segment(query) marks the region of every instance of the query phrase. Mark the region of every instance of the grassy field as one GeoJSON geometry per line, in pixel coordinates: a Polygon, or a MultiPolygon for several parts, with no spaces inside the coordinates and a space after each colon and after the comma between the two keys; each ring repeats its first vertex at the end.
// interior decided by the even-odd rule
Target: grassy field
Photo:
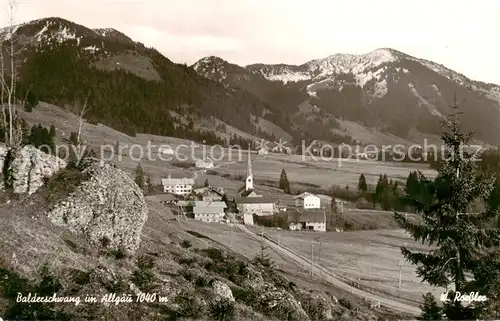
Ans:
{"type": "MultiPolygon", "coordinates": [[[[350,279],[368,289],[413,301],[421,301],[422,293],[431,292],[437,295],[445,290],[434,288],[426,284],[421,283],[415,272],[415,267],[405,262],[400,251],[400,246],[406,246],[413,250],[427,250],[427,247],[414,242],[401,230],[378,230],[332,233],[323,233],[304,231],[298,232],[265,228],[264,233],[281,244],[299,252],[311,258],[311,242],[319,242],[314,245],[314,260],[334,273],[350,279]],[[401,264],[401,287],[399,287],[399,264],[401,264]]],[[[261,227],[252,228],[256,233],[261,233],[261,227]]]]}

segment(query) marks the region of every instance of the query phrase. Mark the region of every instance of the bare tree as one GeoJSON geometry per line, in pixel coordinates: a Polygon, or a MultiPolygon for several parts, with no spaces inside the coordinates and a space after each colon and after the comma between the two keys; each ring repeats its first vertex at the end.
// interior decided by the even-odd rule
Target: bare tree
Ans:
{"type": "Polygon", "coordinates": [[[85,122],[84,117],[88,110],[88,109],[87,105],[90,94],[88,94],[85,99],[84,102],[83,107],[82,105],[79,109],[79,125],[77,135],[77,145],[80,146],[82,142],[81,141],[81,135],[84,123],[85,122]]]}
{"type": "Polygon", "coordinates": [[[17,28],[14,22],[16,4],[16,0],[8,0],[8,25],[6,34],[3,35],[5,39],[0,39],[0,83],[1,87],[0,100],[0,104],[2,108],[2,124],[4,131],[4,137],[5,143],[8,148],[12,148],[19,147],[22,143],[22,135],[23,135],[21,123],[17,109],[18,107],[22,107],[26,101],[29,90],[26,93],[24,100],[18,100],[16,94],[18,75],[18,62],[17,58],[20,49],[16,46],[14,34],[17,28]]]}

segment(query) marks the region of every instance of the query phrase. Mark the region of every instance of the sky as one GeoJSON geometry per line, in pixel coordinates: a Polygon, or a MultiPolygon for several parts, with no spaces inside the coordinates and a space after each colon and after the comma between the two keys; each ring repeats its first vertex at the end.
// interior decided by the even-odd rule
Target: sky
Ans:
{"type": "MultiPolygon", "coordinates": [[[[379,48],[392,48],[416,57],[434,61],[463,74],[472,79],[500,84],[500,0],[457,1],[447,0],[300,0],[72,0],[16,0],[15,23],[47,17],[60,17],[91,28],[109,27],[117,29],[135,40],[157,49],[174,62],[192,64],[202,57],[214,55],[236,64],[273,63],[301,64],[313,59],[323,58],[336,53],[364,54],[379,48]]],[[[0,26],[8,25],[8,12],[6,8],[0,19],[0,26]]],[[[5,9],[9,0],[1,0],[5,9]]]]}

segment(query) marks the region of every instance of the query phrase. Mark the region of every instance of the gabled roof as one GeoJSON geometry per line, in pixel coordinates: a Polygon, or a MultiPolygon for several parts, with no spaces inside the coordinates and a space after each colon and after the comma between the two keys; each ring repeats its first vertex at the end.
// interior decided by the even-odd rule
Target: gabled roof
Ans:
{"type": "Polygon", "coordinates": [[[202,207],[221,208],[227,208],[227,206],[225,202],[221,201],[211,201],[213,202],[207,201],[195,201],[194,204],[195,207],[202,207]]]}
{"type": "Polygon", "coordinates": [[[306,197],[311,196],[320,198],[318,196],[308,192],[305,192],[303,193],[293,197],[293,199],[304,199],[306,197]]]}
{"type": "Polygon", "coordinates": [[[161,181],[162,185],[165,186],[184,185],[194,185],[194,179],[192,178],[162,178],[161,181]]]}
{"type": "Polygon", "coordinates": [[[195,204],[193,208],[193,213],[196,214],[216,214],[223,213],[225,208],[227,208],[227,206],[225,202],[216,201],[212,202],[204,201],[195,201],[195,204]]]}

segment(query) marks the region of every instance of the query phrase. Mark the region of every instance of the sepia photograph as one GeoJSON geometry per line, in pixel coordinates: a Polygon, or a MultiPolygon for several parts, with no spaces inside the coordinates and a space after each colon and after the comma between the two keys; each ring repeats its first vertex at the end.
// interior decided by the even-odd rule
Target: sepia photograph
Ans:
{"type": "Polygon", "coordinates": [[[324,0],[0,0],[0,321],[65,321],[70,320],[143,321],[322,321],[499,320],[500,310],[500,2],[492,0],[464,1],[324,0]]]}

